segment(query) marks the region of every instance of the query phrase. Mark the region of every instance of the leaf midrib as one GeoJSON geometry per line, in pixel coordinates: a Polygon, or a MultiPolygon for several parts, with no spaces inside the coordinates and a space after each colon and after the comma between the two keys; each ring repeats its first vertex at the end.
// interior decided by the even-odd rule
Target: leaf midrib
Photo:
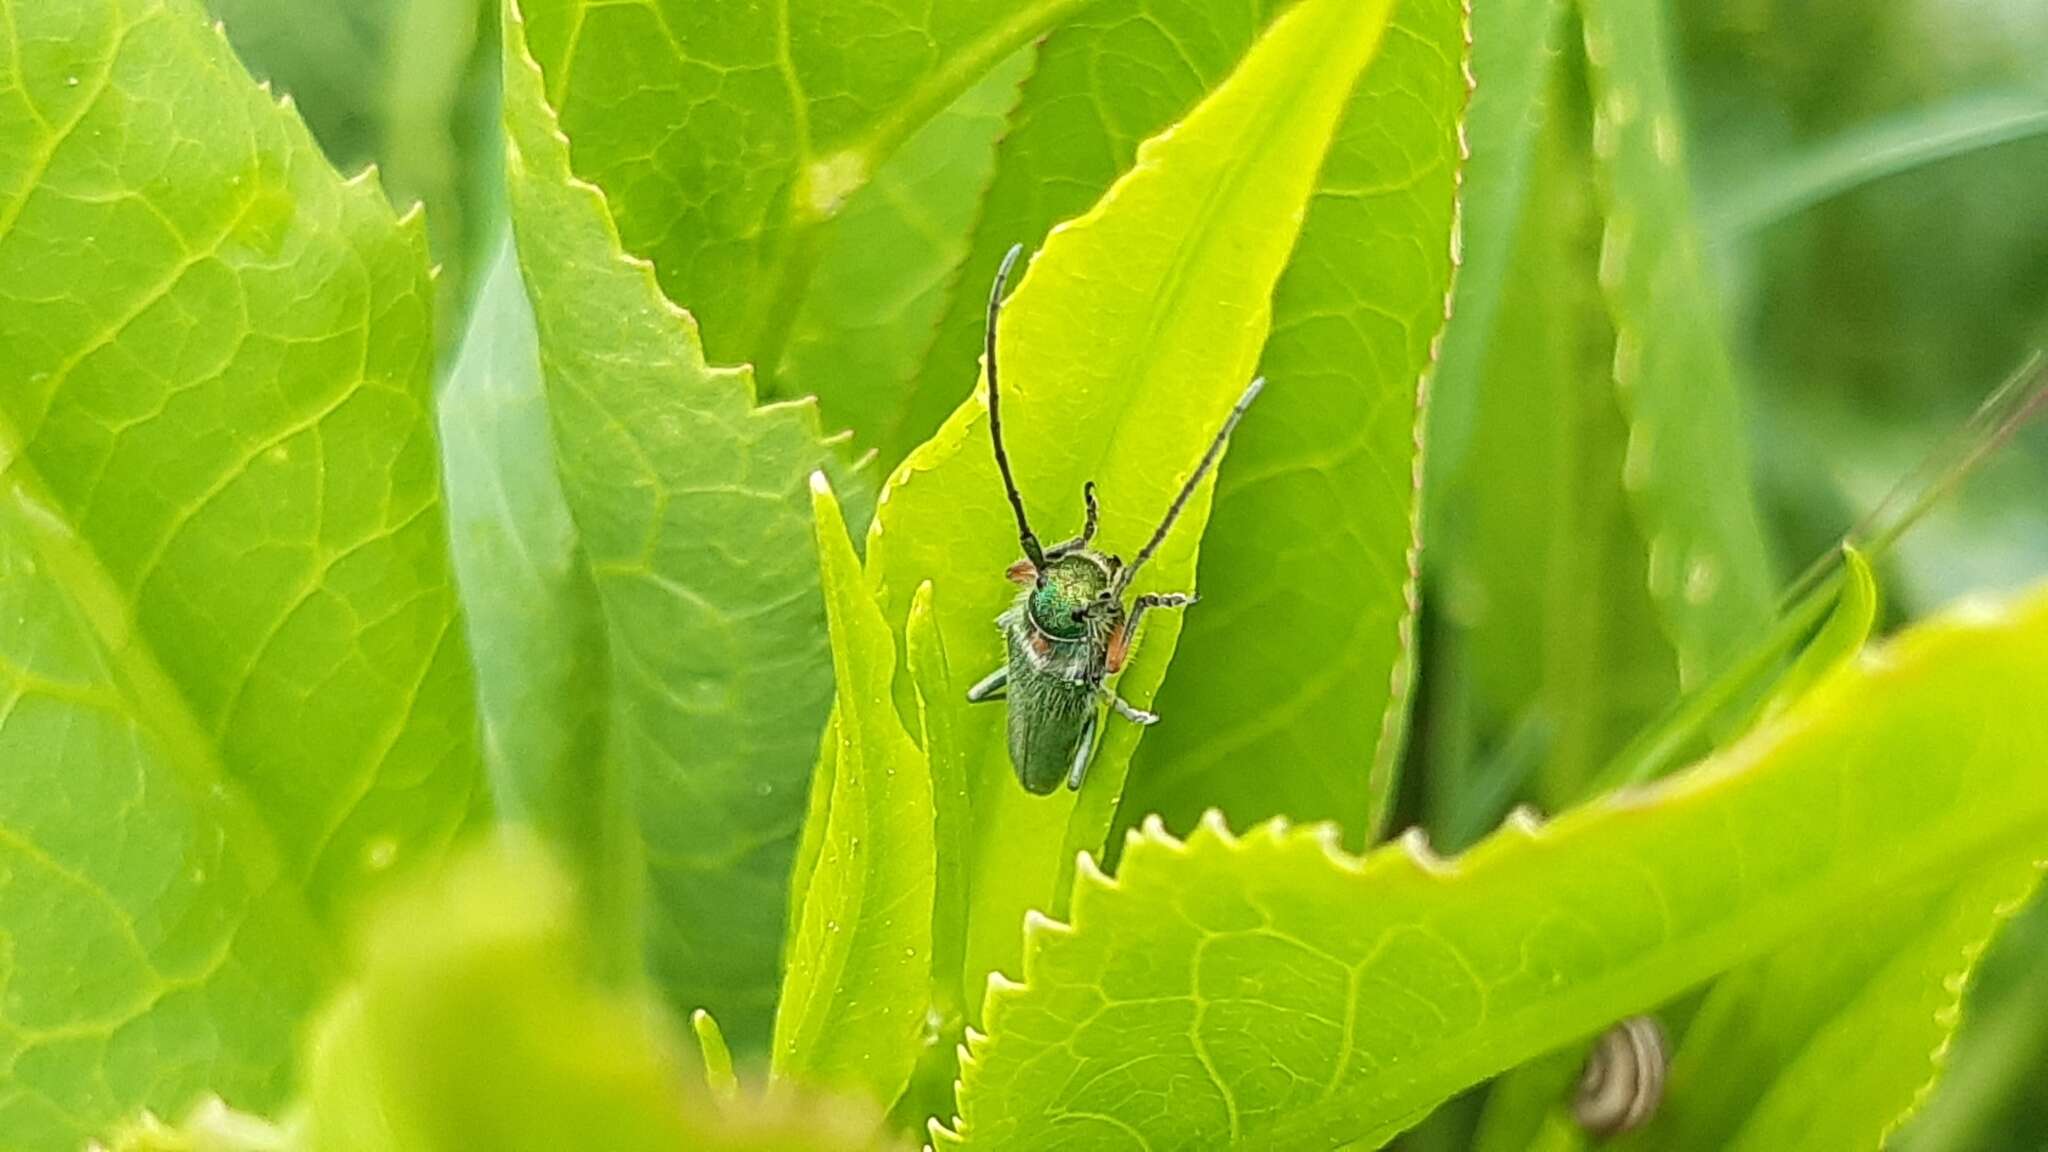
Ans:
{"type": "Polygon", "coordinates": [[[287,888],[302,922],[321,926],[317,939],[328,948],[314,963],[318,966],[338,953],[338,944],[325,918],[315,915],[298,886],[273,883],[291,872],[278,835],[226,764],[182,689],[167,672],[125,606],[126,600],[98,553],[61,511],[62,507],[23,450],[23,442],[12,420],[0,413],[0,497],[13,503],[31,528],[29,544],[98,643],[120,700],[163,749],[164,759],[183,781],[188,798],[218,797],[204,806],[220,818],[224,837],[254,873],[270,879],[269,888],[287,888]]]}

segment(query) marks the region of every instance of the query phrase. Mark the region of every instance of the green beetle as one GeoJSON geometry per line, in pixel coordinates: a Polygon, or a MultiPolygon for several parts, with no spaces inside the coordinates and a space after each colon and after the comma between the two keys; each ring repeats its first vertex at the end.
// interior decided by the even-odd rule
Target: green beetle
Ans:
{"type": "Polygon", "coordinates": [[[1045,549],[1033,533],[1002,440],[996,349],[997,323],[1009,275],[1022,249],[1011,248],[997,272],[989,299],[985,335],[989,422],[995,459],[1017,521],[1024,558],[1008,569],[1009,579],[1023,586],[1012,605],[996,619],[1007,645],[1006,663],[969,689],[968,701],[1008,700],[1008,752],[1021,785],[1033,795],[1054,793],[1063,779],[1068,789],[1080,789],[1092,759],[1104,706],[1135,723],[1148,726],[1159,719],[1118,697],[1104,682],[1122,668],[1145,612],[1153,608],[1183,608],[1197,601],[1190,593],[1141,594],[1126,605],[1122,599],[1136,573],[1151,559],[1202,478],[1214,466],[1230,434],[1263,387],[1262,378],[1251,381],[1147,543],[1130,564],[1090,547],[1099,521],[1094,482],[1084,485],[1085,523],[1080,535],[1045,549]]]}

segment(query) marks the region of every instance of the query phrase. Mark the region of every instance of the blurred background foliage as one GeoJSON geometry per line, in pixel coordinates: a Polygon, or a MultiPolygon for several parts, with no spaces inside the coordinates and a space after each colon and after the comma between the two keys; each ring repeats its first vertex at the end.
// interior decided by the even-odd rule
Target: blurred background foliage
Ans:
{"type": "MultiPolygon", "coordinates": [[[[1744,403],[1758,497],[1781,578],[1820,555],[1965,420],[1991,387],[2048,334],[2048,7],[2037,0],[1731,0],[1669,5],[1693,199],[1744,403]]],[[[1624,450],[1612,399],[1574,391],[1572,369],[1611,354],[1612,334],[1572,327],[1591,283],[1561,277],[1551,293],[1505,292],[1495,332],[1533,388],[1477,418],[1465,480],[1489,499],[1432,512],[1431,537],[1452,559],[1429,558],[1422,685],[1403,812],[1455,847],[1518,797],[1559,804],[1677,689],[1673,658],[1641,589],[1642,548],[1619,502],[1624,450]],[[1477,575],[1459,543],[1490,533],[1508,540],[1558,506],[1572,509],[1571,549],[1524,539],[1539,560],[1477,575]],[[1464,612],[1474,587],[1493,596],[1542,611],[1464,612]],[[1551,435],[1497,435],[1532,420],[1551,435]]],[[[503,220],[496,124],[496,0],[208,0],[251,70],[294,98],[330,157],[345,173],[375,162],[397,202],[424,204],[439,274],[441,348],[450,361],[503,220]]],[[[829,424],[847,427],[889,467],[935,427],[956,399],[914,378],[939,331],[1017,85],[1036,62],[1021,52],[919,133],[844,210],[820,250],[815,287],[760,376],[770,396],[818,391],[829,424]]],[[[1995,944],[1970,995],[1947,1079],[1896,1145],[1918,1152],[2048,1148],[2048,903],[2038,899],[1995,944]]],[[[1896,622],[1966,592],[2016,586],[2048,568],[2048,428],[2034,427],[1992,460],[1883,560],[1886,613],[1896,622]]],[[[1586,111],[1567,60],[1551,128],[1541,132],[1515,259],[1581,263],[1598,248],[1580,132],[1557,129],[1586,111]]],[[[1473,1097],[1406,1139],[1415,1148],[1464,1146],[1480,1103],[1473,1097]]],[[[1474,0],[1482,36],[1489,9],[1515,0],[1474,0]]]]}

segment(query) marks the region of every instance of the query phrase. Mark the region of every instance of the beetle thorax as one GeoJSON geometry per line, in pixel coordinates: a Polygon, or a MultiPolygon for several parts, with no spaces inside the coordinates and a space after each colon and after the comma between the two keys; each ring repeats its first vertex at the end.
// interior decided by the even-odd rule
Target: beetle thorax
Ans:
{"type": "MultiPolygon", "coordinates": [[[[1029,594],[1028,609],[1033,625],[1046,636],[1061,640],[1078,640],[1087,637],[1091,622],[1082,617],[1111,584],[1112,574],[1106,559],[1091,551],[1077,550],[1047,562],[1039,580],[1029,594]]],[[[1097,627],[1103,622],[1098,611],[1097,627]]]]}

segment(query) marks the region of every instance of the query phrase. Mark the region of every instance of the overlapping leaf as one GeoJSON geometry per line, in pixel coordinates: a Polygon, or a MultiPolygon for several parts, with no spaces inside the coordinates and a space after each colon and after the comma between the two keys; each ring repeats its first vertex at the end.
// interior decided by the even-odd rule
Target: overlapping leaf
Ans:
{"type": "Polygon", "coordinates": [[[627,251],[652,259],[670,296],[699,312],[713,360],[754,363],[765,375],[775,372],[824,241],[823,227],[910,136],[998,63],[1083,4],[1085,0],[949,0],[936,4],[896,0],[850,6],[833,0],[799,0],[773,5],[706,5],[684,0],[529,0],[530,43],[575,151],[575,171],[601,186],[611,199],[627,251]]]}
{"type": "MultiPolygon", "coordinates": [[[[959,397],[915,384],[969,244],[973,223],[994,165],[994,149],[1034,55],[1027,49],[1002,62],[910,138],[846,204],[820,241],[819,258],[775,375],[780,394],[817,396],[829,426],[851,429],[858,445],[878,451],[884,468],[893,467],[944,419],[959,397]]],[[[956,386],[963,377],[957,367],[941,376],[956,386]]]]}
{"type": "Polygon", "coordinates": [[[0,1044],[0,1140],[11,1150],[69,1150],[143,1104],[176,1111],[207,1087],[259,1105],[277,1100],[296,1017],[330,972],[332,920],[385,872],[432,858],[476,809],[482,791],[466,655],[450,585],[427,386],[431,351],[427,263],[418,221],[395,222],[373,180],[339,180],[296,118],[259,92],[190,0],[86,0],[77,4],[0,4],[0,372],[0,776],[0,930],[9,973],[0,1044]]]}
{"type": "Polygon", "coordinates": [[[607,683],[606,645],[595,593],[555,467],[538,341],[507,227],[478,295],[459,354],[438,396],[453,557],[476,669],[485,754],[501,818],[529,825],[556,847],[591,897],[594,921],[609,931],[634,915],[616,903],[639,898],[629,879],[638,861],[615,858],[620,784],[602,775],[616,766],[605,755],[607,683]]]}
{"type": "Polygon", "coordinates": [[[1023,986],[995,990],[963,1083],[961,1132],[968,1147],[1206,1147],[1223,1134],[1237,1148],[1282,1148],[1383,1142],[1456,1090],[1775,948],[1872,898],[2048,847],[2048,792],[2037,786],[2048,726],[2028,703],[2048,686],[2048,590],[2008,607],[1975,606],[1918,628],[1815,691],[1776,724],[1678,778],[1572,811],[1547,828],[1519,821],[1463,858],[1445,863],[1406,843],[1356,861],[1333,852],[1329,837],[1267,826],[1239,840],[1208,826],[1182,844],[1153,829],[1127,847],[1117,881],[1090,874],[1074,895],[1071,926],[1041,922],[1030,931],[1023,986]]]}
{"type": "MultiPolygon", "coordinates": [[[[1406,697],[1394,682],[1404,659],[1418,383],[1443,316],[1458,149],[1456,126],[1466,96],[1462,7],[1430,0],[1399,5],[1384,49],[1352,94],[1304,223],[1301,253],[1276,290],[1273,330],[1261,367],[1272,383],[1218,482],[1220,529],[1203,562],[1204,605],[1189,616],[1193,664],[1164,693],[1162,716],[1133,777],[1132,811],[1165,810],[1184,826],[1207,804],[1222,804],[1248,819],[1276,812],[1347,818],[1359,830],[1388,785],[1406,697]],[[1286,770],[1245,774],[1247,759],[1286,770]]],[[[1173,122],[1221,79],[1283,3],[1148,6],[1141,19],[1116,4],[1082,13],[1048,38],[1005,138],[962,283],[912,405],[933,412],[928,393],[958,394],[950,366],[971,362],[979,328],[977,289],[1007,246],[1081,210],[1129,165],[1139,140],[1173,122]]]]}
{"type": "MultiPolygon", "coordinates": [[[[1099,546],[1131,556],[1150,534],[1251,375],[1270,320],[1270,298],[1350,86],[1378,45],[1386,9],[1342,0],[1313,0],[1282,19],[1235,74],[1172,131],[1142,149],[1136,167],[1091,213],[1054,231],[1016,289],[1000,331],[1005,427],[1020,486],[1044,539],[1057,540],[1079,528],[1083,482],[1097,481],[1103,502],[1099,546]]],[[[868,572],[891,620],[902,620],[918,585],[931,581],[938,632],[957,680],[970,684],[1003,657],[993,619],[1014,590],[1001,576],[1017,554],[1016,530],[988,446],[983,402],[977,397],[902,465],[884,492],[869,542],[868,572]]],[[[1112,718],[1081,801],[1028,795],[1017,785],[1004,748],[1001,707],[970,708],[956,699],[927,705],[956,709],[973,809],[967,988],[1016,959],[1018,925],[1026,909],[1050,907],[1069,844],[1100,845],[1138,732],[1112,718]]],[[[1135,590],[1185,589],[1192,580],[1195,545],[1207,516],[1206,484],[1135,590]]],[[[1156,692],[1179,627],[1174,613],[1154,613],[1117,691],[1142,709],[1156,692]]]]}
{"type": "Polygon", "coordinates": [[[1653,1124],[1620,1145],[1630,1150],[1788,1152],[1875,1148],[1911,1112],[1941,1069],[1942,1056],[1957,1025],[1962,989],[1987,941],[2036,886],[2038,845],[2009,860],[1996,860],[1965,879],[1886,893],[1880,901],[1716,982],[1689,1027],[1673,1062],[1667,1103],[1653,1124]]]}
{"type": "Polygon", "coordinates": [[[747,373],[707,367],[692,319],[662,295],[648,266],[623,254],[602,194],[570,173],[568,143],[559,132],[513,10],[506,21],[506,114],[512,217],[537,330],[561,482],[596,586],[608,643],[609,753],[624,784],[646,882],[646,932],[653,969],[680,1006],[710,1006],[741,1046],[759,1046],[769,1021],[789,864],[831,691],[831,670],[804,479],[831,457],[810,404],[756,408],[747,373]]]}
{"type": "Polygon", "coordinates": [[[885,1108],[902,1092],[918,1054],[931,992],[934,881],[937,869],[932,778],[926,754],[904,728],[891,693],[898,663],[890,626],[868,592],[840,509],[821,473],[813,477],[813,511],[833,647],[836,688],[829,781],[829,799],[814,862],[798,875],[806,891],[790,932],[794,935],[776,1021],[772,1068],[776,1078],[866,1096],[885,1108]]]}

